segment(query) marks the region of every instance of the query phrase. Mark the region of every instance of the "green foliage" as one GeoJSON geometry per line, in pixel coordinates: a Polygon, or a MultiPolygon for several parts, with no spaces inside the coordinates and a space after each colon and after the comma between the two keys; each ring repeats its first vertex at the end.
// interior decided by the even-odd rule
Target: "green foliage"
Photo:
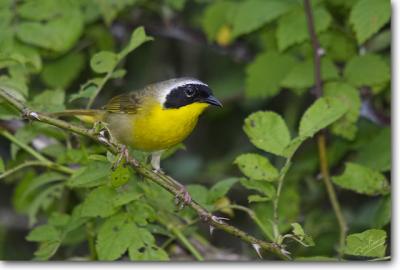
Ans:
{"type": "Polygon", "coordinates": [[[350,163],[346,163],[346,168],[342,175],[333,177],[332,181],[343,188],[352,190],[358,193],[370,195],[387,194],[390,188],[388,183],[384,175],[367,167],[358,164],[350,163]]]}
{"type": "MultiPolygon", "coordinates": [[[[283,16],[278,20],[278,24],[276,36],[279,50],[282,51],[296,44],[309,40],[309,34],[307,28],[306,19],[303,7],[300,7],[290,12],[283,16]]],[[[317,34],[318,33],[322,32],[328,28],[332,20],[331,16],[327,10],[321,7],[316,7],[313,11],[316,29],[317,34]]]]}
{"type": "Polygon", "coordinates": [[[346,246],[345,253],[351,255],[355,256],[372,257],[383,257],[385,253],[386,247],[386,239],[387,235],[385,231],[375,229],[371,229],[361,233],[353,234],[347,236],[346,241],[346,246]]]}
{"type": "Polygon", "coordinates": [[[287,77],[288,67],[294,66],[295,62],[291,56],[277,53],[278,52],[268,52],[260,55],[247,67],[246,94],[247,96],[253,98],[263,98],[276,95],[280,90],[282,83],[283,79],[287,77]]]}
{"type": "MultiPolygon", "coordinates": [[[[35,110],[48,113],[79,108],[99,108],[114,96],[175,75],[201,77],[224,104],[222,111],[209,109],[189,140],[163,152],[163,170],[185,185],[193,200],[217,216],[230,217],[229,222],[260,239],[278,244],[295,260],[320,261],[387,259],[391,251],[386,249],[386,239],[391,239],[391,132],[390,121],[391,99],[390,53],[391,47],[390,2],[374,0],[311,0],[315,31],[320,44],[322,93],[316,89],[315,59],[303,1],[289,0],[227,0],[211,1],[161,0],[157,1],[115,0],[33,0],[15,1],[0,1],[0,87],[35,110]],[[338,245],[343,241],[330,199],[322,182],[321,164],[327,169],[348,227],[346,246],[338,245]],[[325,137],[326,153],[319,147],[321,136],[325,137]],[[156,42],[141,46],[154,38],[156,42]],[[237,128],[242,122],[244,133],[237,128]]],[[[113,171],[112,164],[118,158],[90,140],[35,121],[14,121],[22,116],[0,96],[0,185],[0,195],[8,214],[16,212],[27,217],[29,230],[22,224],[12,225],[12,218],[0,226],[0,258],[4,260],[32,258],[36,260],[107,260],[160,261],[198,258],[198,253],[207,260],[238,258],[249,260],[258,258],[251,245],[241,244],[239,249],[233,248],[241,241],[218,229],[218,246],[214,245],[197,213],[189,207],[178,209],[173,201],[175,196],[124,164],[124,159],[113,171]],[[36,251],[21,240],[20,234],[38,245],[36,251]],[[12,190],[12,205],[8,205],[9,190],[12,190]]],[[[145,164],[149,154],[130,149],[131,155],[145,164]]],[[[66,116],[65,120],[90,128],[87,124],[66,116]]],[[[277,257],[263,250],[264,260],[277,257]]],[[[105,126],[96,124],[93,131],[105,126]]]]}
{"type": "Polygon", "coordinates": [[[256,154],[248,153],[250,154],[243,154],[237,157],[234,163],[236,163],[244,175],[252,179],[257,180],[261,180],[272,181],[276,180],[278,176],[278,172],[276,168],[272,166],[268,159],[260,155],[256,154]]]}
{"type": "Polygon", "coordinates": [[[315,133],[329,125],[341,117],[348,109],[339,99],[335,98],[324,97],[319,99],[311,105],[303,115],[300,122],[299,131],[299,136],[303,138],[312,137],[315,133]]]}
{"type": "Polygon", "coordinates": [[[390,20],[390,1],[361,0],[359,0],[352,9],[350,16],[350,22],[353,26],[356,33],[357,40],[359,44],[363,43],[374,34],[383,26],[390,20]]]}
{"type": "Polygon", "coordinates": [[[290,141],[290,136],[289,131],[283,119],[278,114],[271,112],[256,112],[246,118],[244,126],[244,130],[249,137],[252,143],[257,147],[265,151],[278,155],[284,156],[286,155],[284,151],[288,145],[290,141]]]}
{"type": "Polygon", "coordinates": [[[344,70],[344,75],[347,80],[354,85],[359,87],[362,86],[373,86],[387,83],[390,78],[390,72],[388,64],[383,60],[380,56],[372,54],[367,54],[360,56],[356,56],[349,60],[344,70]]]}

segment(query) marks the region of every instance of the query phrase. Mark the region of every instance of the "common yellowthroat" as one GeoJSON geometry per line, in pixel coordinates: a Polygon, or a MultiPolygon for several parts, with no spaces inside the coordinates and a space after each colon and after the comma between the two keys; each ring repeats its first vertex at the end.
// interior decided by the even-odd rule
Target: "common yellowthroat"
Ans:
{"type": "Polygon", "coordinates": [[[163,151],[183,141],[193,130],[197,123],[199,115],[210,105],[222,107],[221,102],[213,96],[212,90],[204,83],[196,79],[186,77],[167,80],[149,85],[140,90],[116,96],[109,101],[106,105],[99,110],[68,110],[55,115],[75,115],[83,121],[92,123],[99,121],[105,123],[112,137],[119,143],[140,150],[152,153],[151,164],[154,170],[160,170],[160,158],[163,151]]]}

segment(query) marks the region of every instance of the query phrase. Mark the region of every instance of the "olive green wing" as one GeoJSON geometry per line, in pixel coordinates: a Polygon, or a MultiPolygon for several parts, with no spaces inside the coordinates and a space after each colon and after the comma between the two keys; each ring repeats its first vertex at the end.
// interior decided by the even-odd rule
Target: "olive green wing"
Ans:
{"type": "Polygon", "coordinates": [[[141,103],[141,98],[139,93],[135,92],[133,92],[126,94],[122,94],[114,97],[102,108],[105,110],[112,113],[122,113],[133,114],[137,112],[140,108],[141,103]]]}

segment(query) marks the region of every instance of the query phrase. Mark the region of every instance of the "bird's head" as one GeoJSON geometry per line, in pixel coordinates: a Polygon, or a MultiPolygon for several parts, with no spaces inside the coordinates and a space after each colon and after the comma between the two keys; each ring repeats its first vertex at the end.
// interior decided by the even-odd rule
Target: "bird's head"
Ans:
{"type": "Polygon", "coordinates": [[[177,109],[189,105],[193,104],[198,103],[205,105],[212,105],[222,107],[221,102],[217,98],[213,96],[212,90],[208,86],[208,85],[196,79],[190,78],[180,78],[178,79],[172,79],[167,81],[161,82],[162,88],[160,99],[161,104],[163,104],[163,108],[168,109],[177,109]]]}

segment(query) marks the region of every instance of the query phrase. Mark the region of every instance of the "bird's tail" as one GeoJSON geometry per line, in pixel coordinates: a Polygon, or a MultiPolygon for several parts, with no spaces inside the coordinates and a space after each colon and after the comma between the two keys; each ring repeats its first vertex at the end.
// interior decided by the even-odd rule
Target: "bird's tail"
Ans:
{"type": "Polygon", "coordinates": [[[98,121],[102,121],[104,116],[105,111],[99,110],[95,110],[87,109],[89,110],[81,109],[78,109],[74,110],[67,110],[59,112],[52,113],[51,115],[57,117],[64,117],[73,116],[84,122],[89,123],[94,123],[98,121]]]}

